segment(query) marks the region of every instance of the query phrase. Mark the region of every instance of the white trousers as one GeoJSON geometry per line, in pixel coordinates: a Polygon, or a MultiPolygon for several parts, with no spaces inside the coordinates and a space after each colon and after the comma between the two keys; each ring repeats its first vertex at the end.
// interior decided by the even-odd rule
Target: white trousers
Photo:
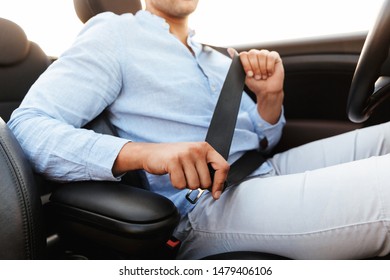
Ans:
{"type": "Polygon", "coordinates": [[[255,251],[280,255],[294,259],[358,259],[388,255],[390,250],[390,122],[307,144],[276,155],[269,160],[274,167],[274,174],[250,179],[238,186],[227,189],[218,201],[214,201],[208,192],[189,215],[183,218],[176,231],[176,235],[182,239],[182,245],[177,258],[186,259],[198,259],[209,255],[232,251],[255,251]]]}

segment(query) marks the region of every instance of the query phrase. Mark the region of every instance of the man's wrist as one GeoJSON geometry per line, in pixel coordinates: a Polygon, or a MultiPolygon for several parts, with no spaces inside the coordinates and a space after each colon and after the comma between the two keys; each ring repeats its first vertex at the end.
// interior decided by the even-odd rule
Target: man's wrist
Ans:
{"type": "Polygon", "coordinates": [[[142,168],[142,162],[138,159],[140,154],[139,152],[141,149],[141,143],[127,142],[122,148],[119,153],[114,163],[112,170],[112,172],[114,176],[116,175],[125,173],[131,170],[137,170],[142,168]]]}
{"type": "Polygon", "coordinates": [[[282,112],[282,108],[284,96],[283,90],[279,93],[275,93],[266,95],[262,98],[257,100],[257,110],[261,118],[265,121],[272,125],[276,124],[279,120],[282,112]]]}

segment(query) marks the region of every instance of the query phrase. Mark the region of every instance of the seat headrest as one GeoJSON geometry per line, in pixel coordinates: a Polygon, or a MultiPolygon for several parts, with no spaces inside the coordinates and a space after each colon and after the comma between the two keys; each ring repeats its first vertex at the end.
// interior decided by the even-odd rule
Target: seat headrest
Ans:
{"type": "Polygon", "coordinates": [[[27,56],[29,52],[30,44],[25,33],[21,27],[15,23],[9,20],[0,17],[0,65],[11,65],[19,62],[23,60],[27,56]]]}
{"type": "Polygon", "coordinates": [[[84,23],[94,16],[100,13],[109,11],[118,14],[131,13],[135,14],[138,11],[142,9],[141,0],[73,0],[76,13],[82,22],[84,23]]]}

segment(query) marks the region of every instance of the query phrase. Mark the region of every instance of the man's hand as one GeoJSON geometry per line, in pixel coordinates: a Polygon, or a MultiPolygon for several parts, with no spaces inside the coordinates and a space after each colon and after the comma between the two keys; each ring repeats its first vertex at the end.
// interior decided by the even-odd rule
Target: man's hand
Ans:
{"type": "MultiPolygon", "coordinates": [[[[264,120],[274,125],[279,119],[281,112],[284,95],[283,89],[284,77],[284,70],[281,58],[277,52],[265,50],[251,50],[248,52],[241,52],[239,55],[244,69],[246,73],[246,85],[256,94],[257,100],[257,104],[259,113],[264,120]]],[[[234,54],[235,50],[233,49],[228,49],[231,56],[234,54]]]]}
{"type": "Polygon", "coordinates": [[[161,144],[128,142],[121,150],[115,162],[113,169],[113,174],[120,174],[132,170],[143,169],[152,174],[158,175],[169,174],[172,185],[176,188],[181,189],[187,188],[194,190],[200,188],[206,189],[211,187],[214,199],[218,199],[222,193],[224,184],[229,170],[229,165],[223,157],[217,152],[206,142],[182,143],[165,143],[161,144]],[[210,163],[215,171],[214,180],[212,184],[211,180],[208,165],[210,163]]]}

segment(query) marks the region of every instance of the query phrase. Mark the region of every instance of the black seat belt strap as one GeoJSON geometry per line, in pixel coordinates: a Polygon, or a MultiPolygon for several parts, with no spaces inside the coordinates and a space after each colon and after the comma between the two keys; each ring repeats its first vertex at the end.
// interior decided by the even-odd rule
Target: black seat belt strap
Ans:
{"type": "Polygon", "coordinates": [[[261,153],[257,150],[252,150],[247,152],[231,165],[229,173],[227,179],[226,183],[226,187],[236,185],[240,183],[247,177],[252,173],[266,161],[266,157],[261,153]]]}
{"type": "Polygon", "coordinates": [[[230,148],[235,128],[245,82],[245,73],[238,55],[234,55],[233,59],[224,83],[209,126],[205,141],[207,142],[227,160],[229,155],[230,148]]]}
{"type": "MultiPolygon", "coordinates": [[[[246,74],[241,63],[239,56],[235,54],[223,85],[205,140],[219,153],[227,160],[229,155],[230,148],[235,128],[243,91],[244,90],[246,74]]],[[[237,184],[254,171],[266,160],[256,149],[245,153],[242,157],[232,164],[225,184],[225,188],[231,185],[237,184]]],[[[191,195],[194,192],[190,189],[185,197],[192,203],[196,203],[205,189],[198,189],[197,196],[191,195]]],[[[214,176],[214,171],[209,164],[209,168],[212,180],[214,176]]]]}

